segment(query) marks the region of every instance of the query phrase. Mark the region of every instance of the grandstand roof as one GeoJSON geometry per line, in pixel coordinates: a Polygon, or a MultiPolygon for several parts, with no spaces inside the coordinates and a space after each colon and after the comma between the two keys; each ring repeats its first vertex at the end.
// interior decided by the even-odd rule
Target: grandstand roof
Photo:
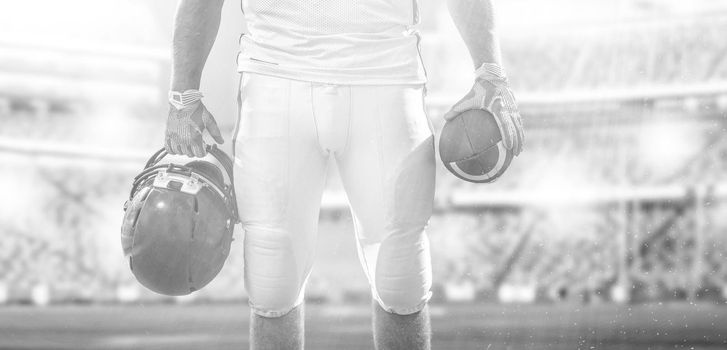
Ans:
{"type": "Polygon", "coordinates": [[[144,1],[134,0],[67,0],[63,1],[47,0],[25,0],[8,2],[0,5],[0,40],[6,42],[27,43],[42,43],[50,45],[69,44],[77,45],[88,44],[105,45],[110,43],[137,46],[161,46],[165,44],[165,38],[160,31],[150,8],[144,1]],[[128,22],[128,18],[134,18],[133,23],[128,22]]]}

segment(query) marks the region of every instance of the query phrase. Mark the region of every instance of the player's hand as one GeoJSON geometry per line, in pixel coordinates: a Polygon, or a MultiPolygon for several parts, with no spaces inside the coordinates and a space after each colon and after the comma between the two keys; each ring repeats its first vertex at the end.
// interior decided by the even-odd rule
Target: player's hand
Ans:
{"type": "Polygon", "coordinates": [[[203,157],[207,154],[206,145],[203,138],[203,131],[207,130],[214,140],[216,142],[220,144],[224,143],[222,136],[214,118],[201,101],[199,100],[194,103],[180,108],[171,104],[166,127],[165,140],[165,149],[171,154],[177,154],[186,155],[190,157],[203,157]]]}
{"type": "Polygon", "coordinates": [[[445,120],[450,120],[466,110],[477,109],[485,109],[494,115],[500,130],[506,148],[512,150],[515,156],[519,155],[522,150],[524,141],[524,132],[520,115],[514,95],[509,88],[508,81],[498,66],[485,64],[478,72],[474,85],[468,94],[454,105],[451,110],[444,115],[445,120]]]}

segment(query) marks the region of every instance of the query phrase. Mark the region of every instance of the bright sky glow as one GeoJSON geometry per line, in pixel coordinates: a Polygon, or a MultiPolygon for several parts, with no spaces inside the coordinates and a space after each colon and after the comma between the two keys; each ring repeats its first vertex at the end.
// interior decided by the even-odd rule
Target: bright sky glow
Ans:
{"type": "Polygon", "coordinates": [[[587,189],[589,185],[586,180],[586,171],[583,167],[582,162],[578,160],[571,160],[558,159],[548,162],[547,168],[544,168],[533,187],[532,193],[537,197],[538,201],[546,204],[567,203],[578,197],[581,194],[578,192],[587,189]]]}
{"type": "Polygon", "coordinates": [[[0,0],[0,40],[22,43],[45,41],[78,42],[95,42],[113,39],[116,44],[131,44],[142,45],[157,42],[164,43],[165,37],[161,37],[155,19],[145,3],[134,0],[68,0],[64,1],[46,0],[26,0],[20,1],[0,0]]]}
{"type": "Polygon", "coordinates": [[[139,130],[135,126],[129,119],[129,113],[123,109],[119,107],[110,106],[110,108],[99,110],[93,117],[89,117],[88,121],[82,126],[87,130],[83,133],[88,136],[90,141],[96,142],[93,144],[119,145],[128,144],[129,140],[132,140],[139,130]]]}

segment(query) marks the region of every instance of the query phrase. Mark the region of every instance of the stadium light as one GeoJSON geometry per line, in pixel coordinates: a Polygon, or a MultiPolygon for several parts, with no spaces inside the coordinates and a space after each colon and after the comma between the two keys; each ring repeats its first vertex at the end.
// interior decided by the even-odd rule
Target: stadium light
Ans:
{"type": "Polygon", "coordinates": [[[687,160],[699,147],[699,143],[696,137],[690,137],[690,132],[688,127],[682,123],[670,122],[660,122],[653,124],[647,124],[640,136],[639,152],[643,162],[653,169],[659,172],[670,172],[675,170],[684,164],[687,160]]]}
{"type": "Polygon", "coordinates": [[[34,305],[39,306],[46,306],[50,303],[51,299],[51,293],[50,289],[48,285],[44,283],[41,283],[34,286],[31,290],[31,299],[34,305]]]}
{"type": "Polygon", "coordinates": [[[700,100],[695,97],[688,97],[683,100],[683,106],[684,110],[690,113],[696,113],[699,111],[701,103],[700,100]]]}
{"type": "Polygon", "coordinates": [[[141,295],[141,291],[138,285],[133,283],[129,284],[119,285],[116,290],[116,300],[122,303],[130,303],[135,302],[139,300],[141,295]]]}
{"type": "Polygon", "coordinates": [[[621,304],[625,303],[629,301],[629,287],[624,283],[620,282],[614,285],[613,285],[610,291],[610,297],[613,302],[621,304]]]}

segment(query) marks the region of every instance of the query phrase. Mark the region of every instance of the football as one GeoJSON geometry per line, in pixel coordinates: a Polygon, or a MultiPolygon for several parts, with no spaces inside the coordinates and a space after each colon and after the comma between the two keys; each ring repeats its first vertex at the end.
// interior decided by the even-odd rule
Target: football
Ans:
{"type": "Polygon", "coordinates": [[[445,167],[454,175],[466,181],[477,183],[486,183],[493,182],[503,174],[512,161],[513,153],[505,147],[496,119],[490,112],[480,109],[474,109],[463,112],[445,123],[440,135],[439,148],[440,157],[445,167]]]}

